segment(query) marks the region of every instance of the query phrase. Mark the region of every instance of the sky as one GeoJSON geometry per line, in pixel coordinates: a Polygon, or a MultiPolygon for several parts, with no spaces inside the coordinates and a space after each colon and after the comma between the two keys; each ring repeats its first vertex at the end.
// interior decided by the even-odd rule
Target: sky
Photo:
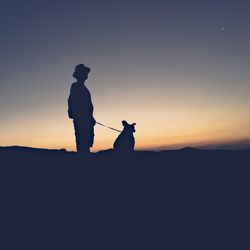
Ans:
{"type": "MultiPolygon", "coordinates": [[[[121,120],[126,120],[130,123],[136,122],[136,149],[164,149],[188,146],[225,144],[250,139],[250,47],[249,13],[250,2],[245,0],[196,0],[159,0],[145,1],[94,0],[88,1],[80,0],[2,1],[0,9],[0,29],[1,33],[0,54],[0,146],[18,145],[45,148],[64,148],[68,150],[75,150],[74,132],[72,122],[67,116],[67,101],[70,87],[74,80],[72,76],[76,64],[83,63],[91,69],[86,85],[90,90],[94,107],[94,115],[97,121],[122,130],[121,120]]],[[[96,125],[93,151],[111,148],[118,133],[96,125]]]]}

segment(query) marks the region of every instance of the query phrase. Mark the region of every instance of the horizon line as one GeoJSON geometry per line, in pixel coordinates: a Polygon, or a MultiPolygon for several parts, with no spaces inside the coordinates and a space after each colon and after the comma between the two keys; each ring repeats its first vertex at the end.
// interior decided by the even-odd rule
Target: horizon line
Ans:
{"type": "MultiPolygon", "coordinates": [[[[232,140],[223,142],[199,143],[187,143],[175,145],[171,145],[153,146],[144,147],[140,146],[135,148],[135,151],[156,151],[175,150],[179,150],[185,148],[207,149],[217,149],[224,150],[222,149],[229,150],[239,150],[250,149],[250,138],[245,138],[247,139],[236,140],[232,140]]],[[[13,144],[15,145],[7,145],[1,146],[0,144],[0,148],[11,147],[16,147],[31,148],[36,149],[55,150],[65,150],[68,152],[75,152],[75,150],[68,149],[65,147],[43,147],[28,145],[19,145],[13,144]]],[[[92,150],[93,153],[100,152],[98,151],[113,149],[111,148],[99,148],[92,150]]]]}

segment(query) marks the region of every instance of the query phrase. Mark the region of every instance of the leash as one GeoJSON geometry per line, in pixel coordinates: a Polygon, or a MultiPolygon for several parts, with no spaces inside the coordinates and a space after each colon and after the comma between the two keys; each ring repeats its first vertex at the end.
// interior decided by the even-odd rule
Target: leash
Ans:
{"type": "Polygon", "coordinates": [[[97,122],[95,123],[99,125],[107,128],[113,130],[117,132],[123,132],[121,131],[116,129],[105,125],[101,123],[97,122]]]}

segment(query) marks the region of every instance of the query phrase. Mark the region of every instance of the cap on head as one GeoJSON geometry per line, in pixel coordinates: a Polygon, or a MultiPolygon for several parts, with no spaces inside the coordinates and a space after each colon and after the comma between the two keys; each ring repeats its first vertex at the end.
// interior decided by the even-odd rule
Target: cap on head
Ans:
{"type": "Polygon", "coordinates": [[[90,69],[90,68],[85,66],[84,64],[78,64],[75,68],[75,70],[73,74],[74,75],[72,76],[78,80],[82,79],[83,78],[87,77],[88,73],[89,75],[90,69]]]}

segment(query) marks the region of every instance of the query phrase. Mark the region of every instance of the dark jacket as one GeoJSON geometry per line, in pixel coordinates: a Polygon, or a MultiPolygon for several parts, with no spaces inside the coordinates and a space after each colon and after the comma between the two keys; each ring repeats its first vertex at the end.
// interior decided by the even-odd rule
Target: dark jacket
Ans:
{"type": "Polygon", "coordinates": [[[95,121],[93,115],[93,106],[90,93],[86,86],[85,85],[81,83],[76,82],[71,85],[70,94],[68,100],[68,114],[69,118],[76,120],[82,120],[92,124],[95,125],[95,121]]]}

